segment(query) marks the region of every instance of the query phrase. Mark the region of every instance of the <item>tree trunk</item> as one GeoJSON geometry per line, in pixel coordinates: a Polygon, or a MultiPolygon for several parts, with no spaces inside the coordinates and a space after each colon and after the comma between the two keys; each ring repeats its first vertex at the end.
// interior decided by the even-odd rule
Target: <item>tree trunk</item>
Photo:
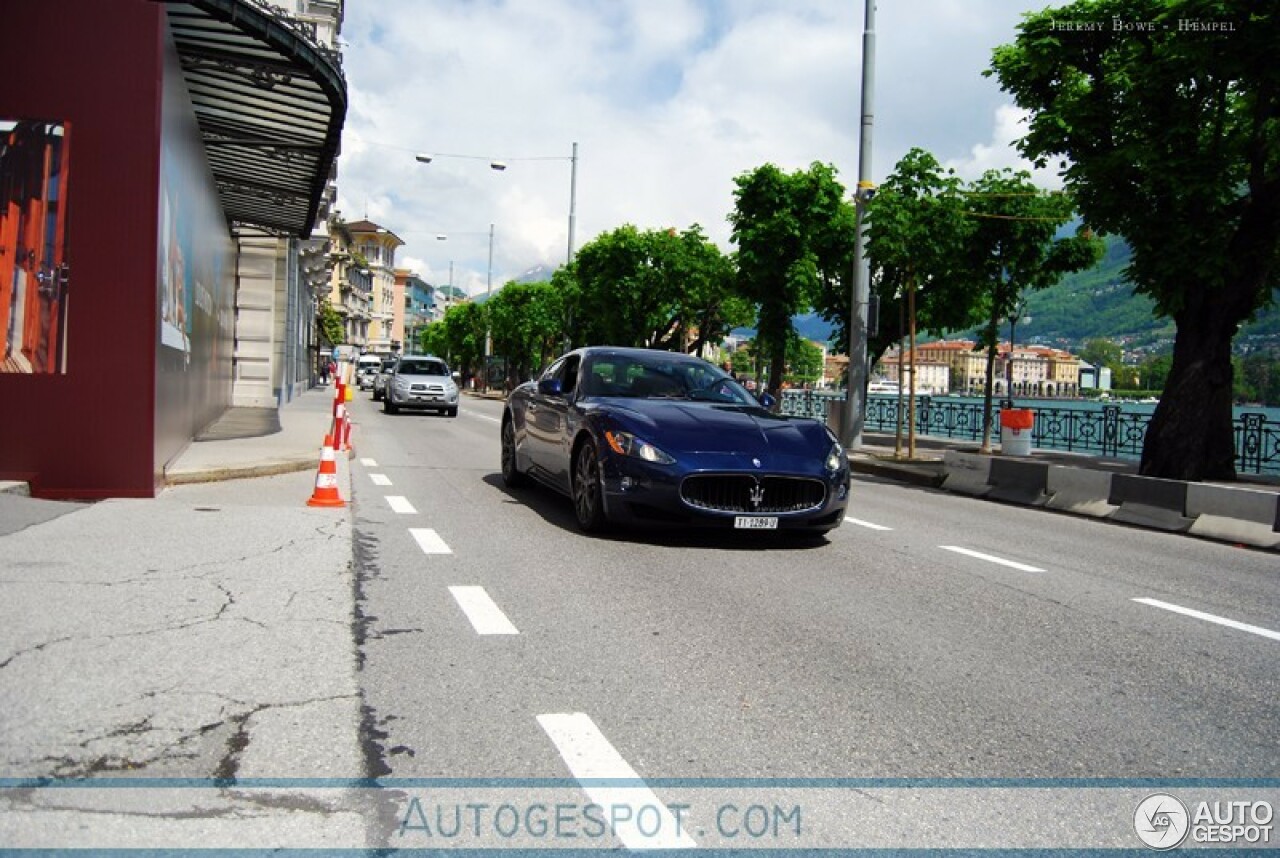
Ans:
{"type": "Polygon", "coordinates": [[[1147,429],[1140,469],[1141,475],[1188,481],[1236,479],[1233,409],[1231,346],[1236,324],[1190,312],[1176,316],[1177,328],[1172,367],[1159,403],[1147,429]]]}
{"type": "Polygon", "coordinates": [[[992,418],[993,378],[995,357],[998,349],[998,313],[993,309],[991,319],[988,326],[989,343],[984,380],[982,439],[980,450],[983,454],[991,454],[992,448],[993,422],[992,418]]]}

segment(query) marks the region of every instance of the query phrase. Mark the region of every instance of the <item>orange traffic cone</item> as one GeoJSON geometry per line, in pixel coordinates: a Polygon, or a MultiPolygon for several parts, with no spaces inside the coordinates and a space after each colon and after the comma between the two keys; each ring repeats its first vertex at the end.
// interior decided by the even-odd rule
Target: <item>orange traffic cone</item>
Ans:
{"type": "Polygon", "coordinates": [[[312,497],[307,501],[307,506],[320,507],[344,507],[345,503],[340,496],[338,489],[338,480],[332,436],[326,435],[321,454],[321,459],[312,497]]]}

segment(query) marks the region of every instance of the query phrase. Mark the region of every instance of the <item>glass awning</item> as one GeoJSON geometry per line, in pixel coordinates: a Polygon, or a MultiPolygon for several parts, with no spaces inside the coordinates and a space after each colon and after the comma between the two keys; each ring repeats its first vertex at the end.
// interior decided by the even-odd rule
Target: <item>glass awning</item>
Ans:
{"type": "Polygon", "coordinates": [[[347,105],[346,85],[338,54],[318,44],[302,25],[261,0],[166,0],[169,23],[222,205],[231,229],[254,228],[300,237],[309,237],[337,154],[347,105]]]}

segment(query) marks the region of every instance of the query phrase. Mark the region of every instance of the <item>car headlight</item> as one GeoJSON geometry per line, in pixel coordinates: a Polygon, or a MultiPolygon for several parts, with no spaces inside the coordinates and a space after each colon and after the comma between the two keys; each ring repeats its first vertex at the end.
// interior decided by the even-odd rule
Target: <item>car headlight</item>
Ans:
{"type": "Polygon", "coordinates": [[[833,472],[839,471],[845,460],[844,450],[839,443],[834,443],[827,456],[824,465],[827,470],[833,472]]]}
{"type": "Polygon", "coordinates": [[[638,458],[648,462],[667,465],[674,464],[676,460],[665,452],[643,440],[629,433],[621,431],[605,431],[605,438],[611,449],[616,453],[620,455],[638,458]]]}

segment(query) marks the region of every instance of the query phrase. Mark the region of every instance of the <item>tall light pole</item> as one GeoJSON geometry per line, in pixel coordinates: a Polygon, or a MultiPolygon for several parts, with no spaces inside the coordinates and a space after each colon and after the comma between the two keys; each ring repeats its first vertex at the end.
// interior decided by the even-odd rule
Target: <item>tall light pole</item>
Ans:
{"type": "Polygon", "coordinates": [[[865,0],[861,102],[861,130],[858,186],[855,195],[856,219],[855,254],[849,328],[849,359],[845,419],[841,426],[840,441],[848,449],[861,446],[865,414],[868,332],[868,309],[870,289],[870,271],[866,253],[863,223],[866,202],[874,195],[874,185],[871,180],[872,136],[873,125],[875,32],[874,20],[875,0],[865,0]]]}

